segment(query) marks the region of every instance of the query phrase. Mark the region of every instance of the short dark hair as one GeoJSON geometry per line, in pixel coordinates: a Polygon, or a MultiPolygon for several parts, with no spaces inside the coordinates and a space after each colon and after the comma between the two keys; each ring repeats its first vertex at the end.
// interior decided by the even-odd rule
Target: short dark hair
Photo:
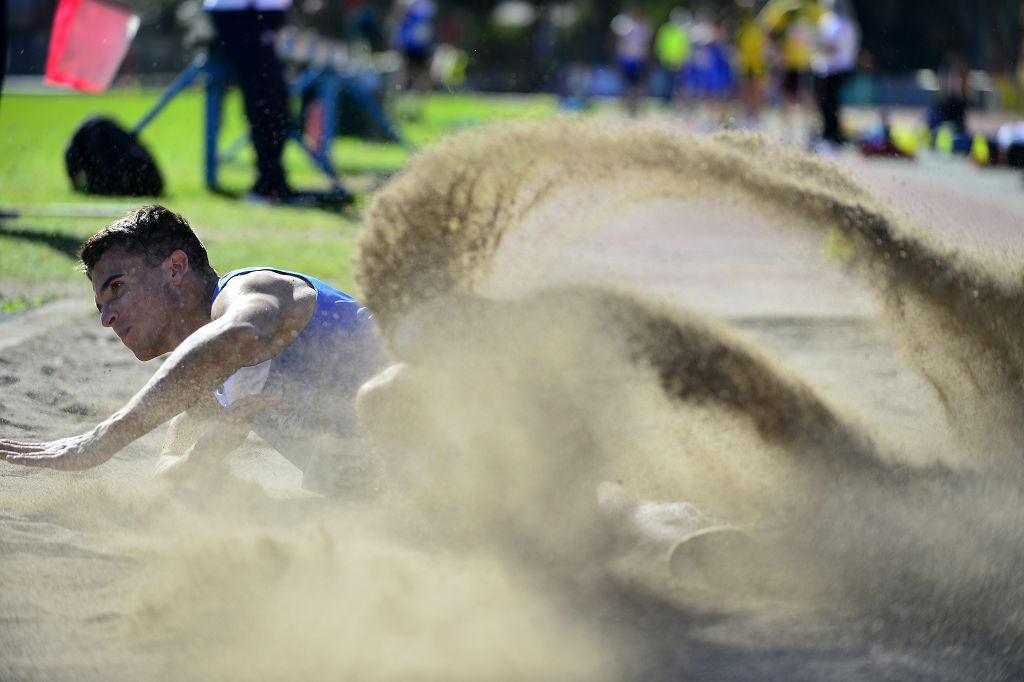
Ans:
{"type": "Polygon", "coordinates": [[[142,254],[150,265],[160,265],[174,250],[181,250],[188,256],[190,266],[206,281],[216,278],[216,273],[210,265],[206,249],[185,218],[163,206],[154,204],[139,207],[87,239],[81,246],[79,251],[81,266],[87,276],[91,276],[91,271],[103,255],[112,248],[121,248],[132,254],[142,254]]]}

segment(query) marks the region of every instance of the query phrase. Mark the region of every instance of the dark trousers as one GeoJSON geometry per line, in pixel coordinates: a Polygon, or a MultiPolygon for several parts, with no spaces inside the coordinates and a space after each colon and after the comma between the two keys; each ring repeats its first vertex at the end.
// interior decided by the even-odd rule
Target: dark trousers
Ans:
{"type": "Polygon", "coordinates": [[[928,125],[934,134],[937,128],[944,123],[951,123],[956,133],[966,136],[966,121],[967,103],[964,97],[953,95],[947,95],[934,103],[928,113],[928,125]]]}
{"type": "Polygon", "coordinates": [[[840,127],[839,110],[840,106],[839,97],[841,88],[851,74],[848,70],[816,78],[816,97],[822,121],[822,139],[837,144],[841,144],[845,141],[840,127]]]}
{"type": "Polygon", "coordinates": [[[7,66],[8,48],[7,25],[7,0],[0,0],[0,93],[2,93],[4,78],[7,66]]]}
{"type": "Polygon", "coordinates": [[[276,54],[273,39],[284,22],[284,11],[260,12],[252,10],[210,12],[217,32],[217,46],[235,70],[243,96],[246,114],[251,126],[251,138],[257,158],[258,179],[252,191],[262,194],[283,195],[289,191],[281,161],[290,123],[288,87],[284,79],[283,67],[276,54]]]}

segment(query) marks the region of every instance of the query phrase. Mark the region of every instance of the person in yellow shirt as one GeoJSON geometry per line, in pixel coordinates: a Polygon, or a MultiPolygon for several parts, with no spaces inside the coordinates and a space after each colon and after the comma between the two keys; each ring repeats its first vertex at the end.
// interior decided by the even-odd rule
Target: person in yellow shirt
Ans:
{"type": "Polygon", "coordinates": [[[746,8],[736,37],[737,63],[739,75],[739,87],[741,100],[744,112],[749,122],[754,123],[759,120],[764,101],[765,82],[768,72],[768,61],[769,39],[766,31],[757,21],[752,8],[746,8]]]}
{"type": "Polygon", "coordinates": [[[769,33],[779,46],[780,67],[780,81],[783,127],[783,136],[792,138],[794,108],[803,111],[809,109],[812,99],[813,77],[811,71],[811,62],[816,41],[818,22],[824,11],[814,0],[769,0],[758,16],[758,21],[769,33]]]}

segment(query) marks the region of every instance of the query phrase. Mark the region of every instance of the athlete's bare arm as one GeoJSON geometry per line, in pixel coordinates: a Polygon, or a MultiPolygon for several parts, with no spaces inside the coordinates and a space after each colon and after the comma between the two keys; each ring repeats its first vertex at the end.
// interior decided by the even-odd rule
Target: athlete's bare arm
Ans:
{"type": "Polygon", "coordinates": [[[311,318],[315,305],[315,293],[309,285],[295,278],[267,271],[258,271],[231,279],[217,298],[211,312],[211,321],[191,334],[174,350],[149,382],[120,410],[86,433],[49,442],[32,443],[0,439],[0,458],[22,465],[71,470],[87,469],[104,462],[125,446],[200,401],[242,366],[257,364],[278,354],[298,335],[311,318]]]}
{"type": "Polygon", "coordinates": [[[227,456],[244,442],[251,429],[250,424],[252,418],[274,403],[274,399],[259,395],[248,396],[235,401],[228,407],[223,407],[211,394],[196,405],[173,418],[169,424],[166,442],[154,468],[153,475],[161,478],[179,480],[191,478],[203,473],[215,470],[222,465],[227,456]]]}

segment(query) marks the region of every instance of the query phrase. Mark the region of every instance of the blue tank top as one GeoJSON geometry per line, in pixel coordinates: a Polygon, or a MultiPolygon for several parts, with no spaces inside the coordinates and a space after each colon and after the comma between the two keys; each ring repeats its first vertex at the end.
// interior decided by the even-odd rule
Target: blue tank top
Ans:
{"type": "Polygon", "coordinates": [[[426,50],[431,46],[433,39],[433,33],[432,22],[435,11],[433,3],[428,0],[414,0],[407,10],[400,24],[399,35],[401,48],[405,50],[417,50],[422,51],[426,50]]]}
{"type": "Polygon", "coordinates": [[[217,398],[225,405],[244,394],[260,393],[280,398],[281,406],[268,409],[253,420],[253,431],[302,469],[316,448],[311,444],[322,434],[333,434],[346,439],[358,434],[359,428],[353,405],[354,396],[360,385],[383,365],[384,355],[371,312],[350,296],[321,281],[307,275],[271,267],[250,267],[230,272],[220,277],[213,296],[214,301],[231,278],[257,271],[267,270],[305,280],[316,291],[316,306],[310,321],[294,341],[275,357],[254,367],[244,367],[217,391],[217,398]],[[232,382],[249,385],[232,395],[232,382]]]}

